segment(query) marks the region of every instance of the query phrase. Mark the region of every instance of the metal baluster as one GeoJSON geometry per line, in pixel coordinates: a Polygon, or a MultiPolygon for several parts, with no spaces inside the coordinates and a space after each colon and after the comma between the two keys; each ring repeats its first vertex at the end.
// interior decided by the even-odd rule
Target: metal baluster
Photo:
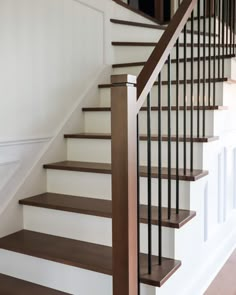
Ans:
{"type": "Polygon", "coordinates": [[[163,264],[162,263],[162,107],[161,96],[162,94],[161,89],[162,85],[161,72],[158,77],[158,217],[159,223],[158,230],[158,234],[159,260],[159,265],[163,264]]]}
{"type": "Polygon", "coordinates": [[[209,22],[209,28],[208,26],[209,33],[208,31],[209,35],[208,42],[209,42],[208,47],[208,79],[209,79],[208,84],[208,106],[212,105],[211,104],[211,56],[212,58],[211,51],[211,25],[212,21],[211,16],[211,0],[208,0],[208,6],[209,22]]]}
{"type": "Polygon", "coordinates": [[[233,14],[232,10],[233,8],[232,0],[230,0],[229,5],[230,5],[229,9],[230,17],[229,17],[230,19],[229,24],[230,22],[229,26],[230,34],[230,54],[231,56],[233,51],[232,44],[232,36],[233,38],[232,34],[232,30],[233,24],[232,20],[233,14]]]}
{"type": "Polygon", "coordinates": [[[200,74],[201,62],[200,58],[201,54],[201,50],[200,52],[201,46],[201,41],[200,26],[201,22],[200,18],[201,10],[201,0],[198,0],[198,36],[198,72],[198,76],[197,93],[197,137],[201,136],[200,135],[200,78],[201,72],[200,74]]]}
{"type": "Polygon", "coordinates": [[[235,17],[235,7],[236,9],[235,5],[235,1],[233,0],[233,54],[235,54],[235,20],[236,22],[235,17]]]}
{"type": "Polygon", "coordinates": [[[204,0],[204,11],[203,28],[203,63],[203,122],[202,129],[203,127],[202,134],[204,138],[205,136],[205,107],[206,89],[206,72],[205,74],[206,68],[206,0],[204,0]]]}
{"type": "Polygon", "coordinates": [[[220,79],[221,75],[221,57],[220,59],[221,54],[221,50],[220,46],[221,40],[221,7],[222,5],[221,0],[218,0],[219,6],[218,24],[218,79],[220,79]]]}
{"type": "Polygon", "coordinates": [[[213,84],[213,106],[215,106],[216,96],[216,12],[217,14],[216,6],[217,6],[216,4],[216,0],[214,0],[214,51],[213,68],[213,81],[214,79],[213,84]]]}
{"type": "Polygon", "coordinates": [[[191,136],[190,145],[190,170],[193,171],[193,115],[194,91],[194,14],[192,11],[191,18],[191,91],[190,95],[191,103],[190,122],[190,138],[191,136]]]}
{"type": "Polygon", "coordinates": [[[167,75],[168,83],[168,219],[172,218],[171,217],[171,58],[169,54],[168,61],[168,71],[167,75]]]}
{"type": "Polygon", "coordinates": [[[176,45],[176,214],[179,214],[179,40],[178,38],[176,45]]]}
{"type": "Polygon", "coordinates": [[[227,2],[223,2],[226,0],[223,0],[222,5],[222,43],[221,41],[222,45],[222,78],[224,78],[224,57],[225,51],[224,47],[225,37],[225,3],[227,2]]]}
{"type": "Polygon", "coordinates": [[[140,167],[140,145],[139,126],[139,115],[137,115],[137,229],[138,249],[137,253],[138,257],[137,256],[138,264],[138,268],[137,272],[138,278],[138,295],[140,295],[140,167]]]}
{"type": "Polygon", "coordinates": [[[151,187],[152,173],[151,168],[152,170],[151,161],[151,97],[150,92],[147,97],[147,164],[148,184],[147,188],[148,198],[148,273],[151,274],[152,272],[152,222],[151,224],[152,218],[152,195],[151,187]]]}
{"type": "Polygon", "coordinates": [[[184,71],[184,76],[183,95],[184,110],[183,127],[184,136],[183,143],[183,151],[184,169],[184,173],[186,176],[187,162],[187,143],[186,128],[187,124],[186,120],[187,108],[187,92],[186,88],[187,84],[187,31],[186,26],[185,24],[184,31],[184,71]]]}

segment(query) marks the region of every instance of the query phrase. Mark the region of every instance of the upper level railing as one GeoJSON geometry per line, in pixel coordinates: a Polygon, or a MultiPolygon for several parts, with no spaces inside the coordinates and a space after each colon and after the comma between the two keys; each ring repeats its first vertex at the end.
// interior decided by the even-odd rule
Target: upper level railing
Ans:
{"type": "Polygon", "coordinates": [[[112,135],[112,188],[113,232],[113,295],[139,295],[140,274],[145,274],[146,280],[152,279],[155,273],[157,264],[153,260],[153,250],[158,253],[158,264],[162,265],[163,257],[162,234],[163,219],[170,220],[174,214],[178,215],[181,207],[180,190],[180,181],[196,179],[196,172],[194,168],[194,141],[203,142],[209,134],[206,122],[206,111],[216,108],[217,104],[221,104],[221,93],[217,91],[216,84],[228,80],[225,76],[225,59],[235,56],[235,0],[182,0],[176,12],[138,77],[123,75],[112,77],[111,109],[112,135]],[[147,206],[147,257],[142,256],[140,262],[140,198],[141,192],[147,194],[146,202],[147,206]],[[145,122],[146,126],[145,131],[143,124],[141,130],[145,135],[146,145],[145,149],[146,155],[145,166],[140,166],[140,111],[146,111],[145,122]],[[158,242],[157,249],[153,249],[152,219],[154,214],[152,208],[155,198],[159,207],[155,214],[158,221],[158,242]],[[152,140],[157,141],[157,148],[153,149],[152,140]],[[164,203],[166,207],[166,216],[163,216],[163,207],[164,203]],[[164,141],[168,147],[163,148],[164,141]],[[164,168],[163,158],[167,164],[164,168]],[[156,111],[154,116],[152,110],[156,111]]]}

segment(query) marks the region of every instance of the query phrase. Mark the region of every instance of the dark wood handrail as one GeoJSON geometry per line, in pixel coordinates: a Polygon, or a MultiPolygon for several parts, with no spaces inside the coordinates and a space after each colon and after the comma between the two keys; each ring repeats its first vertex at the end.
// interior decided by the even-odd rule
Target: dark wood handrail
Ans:
{"type": "Polygon", "coordinates": [[[137,95],[138,99],[137,104],[137,114],[145,102],[145,101],[149,92],[150,92],[169,55],[186,24],[194,8],[197,3],[197,0],[184,0],[177,11],[155,48],[142,70],[137,79],[137,95]]]}

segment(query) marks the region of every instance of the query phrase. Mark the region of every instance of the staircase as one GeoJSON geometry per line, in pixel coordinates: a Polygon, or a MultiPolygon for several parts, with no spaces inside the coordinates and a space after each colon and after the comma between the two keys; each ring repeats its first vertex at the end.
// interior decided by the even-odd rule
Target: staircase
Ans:
{"type": "MultiPolygon", "coordinates": [[[[234,24],[233,1],[227,1],[226,15],[221,12],[226,8],[221,1],[215,1],[214,14],[210,17],[200,15],[205,1],[183,0],[176,14],[168,27],[157,24],[144,17],[137,20],[111,18],[110,23],[113,38],[110,50],[113,54],[112,81],[98,85],[100,96],[96,104],[83,108],[84,132],[64,134],[68,158],[55,163],[47,163],[43,166],[47,179],[47,192],[34,196],[22,196],[18,206],[23,206],[24,229],[0,239],[0,294],[25,294],[124,295],[148,295],[161,294],[201,295],[236,243],[236,232],[230,232],[236,220],[235,210],[236,206],[235,189],[227,185],[226,147],[234,131],[234,109],[233,94],[236,89],[234,24]],[[150,69],[145,70],[148,63],[152,63],[153,69],[146,86],[140,82],[150,69]],[[169,39],[167,59],[161,58],[160,52],[167,52],[162,43],[166,35],[169,39]],[[137,104],[138,121],[129,119],[137,116],[129,108],[128,102],[137,104]],[[123,272],[128,258],[132,270],[136,268],[135,273],[130,270],[123,272]],[[132,285],[132,280],[140,280],[140,289],[132,285]],[[124,293],[125,288],[122,276],[129,286],[130,292],[124,293]],[[178,19],[182,14],[186,21],[178,24],[178,19]],[[118,171],[124,165],[131,169],[118,171]],[[131,129],[124,130],[125,123],[131,129]],[[155,56],[160,58],[154,65],[155,56]],[[218,244],[222,247],[213,252],[218,244]],[[217,228],[215,236],[211,230],[217,228]],[[127,182],[126,173],[131,176],[127,182]],[[127,243],[127,250],[121,247],[127,243]],[[202,271],[205,262],[206,272],[202,271]],[[128,145],[124,149],[123,141],[128,145]],[[139,100],[136,94],[136,84],[139,100]]],[[[234,166],[236,176],[236,152],[234,166]]],[[[234,147],[234,139],[229,146],[234,147]]],[[[133,19],[136,13],[131,11],[133,19]]],[[[120,5],[118,0],[113,5],[120,5]]]]}

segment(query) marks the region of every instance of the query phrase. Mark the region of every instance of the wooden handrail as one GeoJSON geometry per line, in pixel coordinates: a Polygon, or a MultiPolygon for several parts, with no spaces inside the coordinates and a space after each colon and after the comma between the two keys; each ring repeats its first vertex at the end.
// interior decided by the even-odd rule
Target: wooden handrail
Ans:
{"type": "Polygon", "coordinates": [[[177,11],[158,43],[144,67],[139,75],[137,79],[137,95],[138,99],[137,104],[137,114],[145,102],[145,101],[149,92],[150,92],[169,55],[186,24],[189,17],[190,17],[193,10],[198,0],[184,0],[177,11]]]}

